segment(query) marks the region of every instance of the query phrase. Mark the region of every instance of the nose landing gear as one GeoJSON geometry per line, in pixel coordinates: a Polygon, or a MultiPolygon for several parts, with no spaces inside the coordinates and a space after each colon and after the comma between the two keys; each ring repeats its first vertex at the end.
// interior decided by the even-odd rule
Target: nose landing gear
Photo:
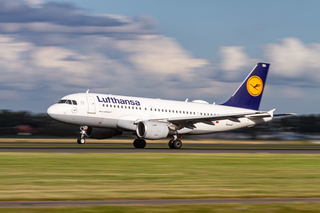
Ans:
{"type": "Polygon", "coordinates": [[[86,135],[86,132],[88,128],[87,126],[80,126],[80,138],[77,139],[77,143],[80,144],[84,144],[85,142],[84,136],[86,135]]]}

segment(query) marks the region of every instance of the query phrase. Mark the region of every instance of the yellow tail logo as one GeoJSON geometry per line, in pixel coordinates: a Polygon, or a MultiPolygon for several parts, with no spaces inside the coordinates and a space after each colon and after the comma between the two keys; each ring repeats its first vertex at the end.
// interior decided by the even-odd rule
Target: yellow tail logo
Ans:
{"type": "Polygon", "coordinates": [[[247,90],[250,95],[255,97],[260,95],[263,89],[263,83],[260,77],[256,76],[253,76],[249,78],[247,82],[247,90]]]}

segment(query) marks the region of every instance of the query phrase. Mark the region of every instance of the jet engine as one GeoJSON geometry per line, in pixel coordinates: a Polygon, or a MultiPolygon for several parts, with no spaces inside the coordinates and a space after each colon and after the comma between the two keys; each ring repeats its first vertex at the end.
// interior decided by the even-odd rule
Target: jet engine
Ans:
{"type": "Polygon", "coordinates": [[[88,127],[88,129],[86,131],[86,136],[90,138],[97,139],[101,139],[112,138],[114,136],[123,134],[121,130],[114,129],[100,128],[92,127],[88,127]]]}
{"type": "Polygon", "coordinates": [[[161,139],[165,138],[169,135],[170,131],[167,125],[164,123],[149,121],[142,121],[138,123],[136,130],[137,135],[139,138],[155,140],[153,139],[161,139]]]}

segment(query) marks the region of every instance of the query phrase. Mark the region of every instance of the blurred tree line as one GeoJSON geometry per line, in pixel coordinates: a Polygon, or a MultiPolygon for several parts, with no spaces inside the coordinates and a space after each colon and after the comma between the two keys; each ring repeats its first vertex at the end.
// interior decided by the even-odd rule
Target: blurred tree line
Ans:
{"type": "Polygon", "coordinates": [[[250,128],[240,129],[235,132],[241,132],[250,134],[254,137],[259,135],[260,134],[264,134],[289,133],[293,133],[311,135],[315,135],[320,134],[320,115],[314,115],[313,114],[309,115],[289,116],[284,117],[274,118],[272,121],[260,124],[257,125],[250,128]]]}
{"type": "MultiPolygon", "coordinates": [[[[45,114],[34,114],[29,112],[23,111],[15,112],[8,110],[0,110],[0,136],[12,136],[16,135],[21,131],[30,131],[33,136],[63,137],[78,137],[79,133],[79,126],[75,125],[64,124],[51,119],[45,114]],[[29,127],[31,128],[24,128],[29,127]]],[[[301,115],[299,116],[292,116],[279,118],[275,118],[273,121],[257,125],[253,127],[249,128],[240,129],[234,132],[240,132],[250,134],[254,136],[261,134],[268,134],[280,132],[293,132],[303,134],[320,134],[320,115],[301,115]]]]}
{"type": "Polygon", "coordinates": [[[73,137],[78,136],[79,132],[79,126],[65,124],[55,121],[47,116],[45,113],[39,114],[34,114],[29,112],[23,111],[15,112],[8,110],[0,110],[0,137],[7,136],[13,136],[17,134],[22,131],[31,131],[30,133],[34,136],[41,136],[64,137],[73,137]],[[31,128],[25,128],[29,126],[31,128]]]}

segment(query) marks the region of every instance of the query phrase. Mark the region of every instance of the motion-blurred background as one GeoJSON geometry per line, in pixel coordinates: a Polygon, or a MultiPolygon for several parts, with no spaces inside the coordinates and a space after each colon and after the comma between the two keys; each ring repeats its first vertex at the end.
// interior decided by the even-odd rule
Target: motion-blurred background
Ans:
{"type": "Polygon", "coordinates": [[[319,111],[320,53],[319,1],[272,0],[267,3],[260,1],[219,1],[205,0],[201,1],[169,0],[158,1],[140,0],[133,1],[125,0],[56,0],[52,1],[40,0],[0,0],[0,136],[19,135],[56,136],[74,136],[78,131],[78,127],[59,124],[46,117],[46,109],[66,94],[84,92],[88,89],[92,92],[180,100],[202,99],[212,103],[222,103],[228,99],[258,61],[271,63],[267,84],[260,109],[264,110],[277,109],[276,113],[295,112],[297,116],[281,119],[239,132],[215,135],[211,137],[266,138],[270,137],[283,138],[316,138],[319,133],[319,111]]]}

